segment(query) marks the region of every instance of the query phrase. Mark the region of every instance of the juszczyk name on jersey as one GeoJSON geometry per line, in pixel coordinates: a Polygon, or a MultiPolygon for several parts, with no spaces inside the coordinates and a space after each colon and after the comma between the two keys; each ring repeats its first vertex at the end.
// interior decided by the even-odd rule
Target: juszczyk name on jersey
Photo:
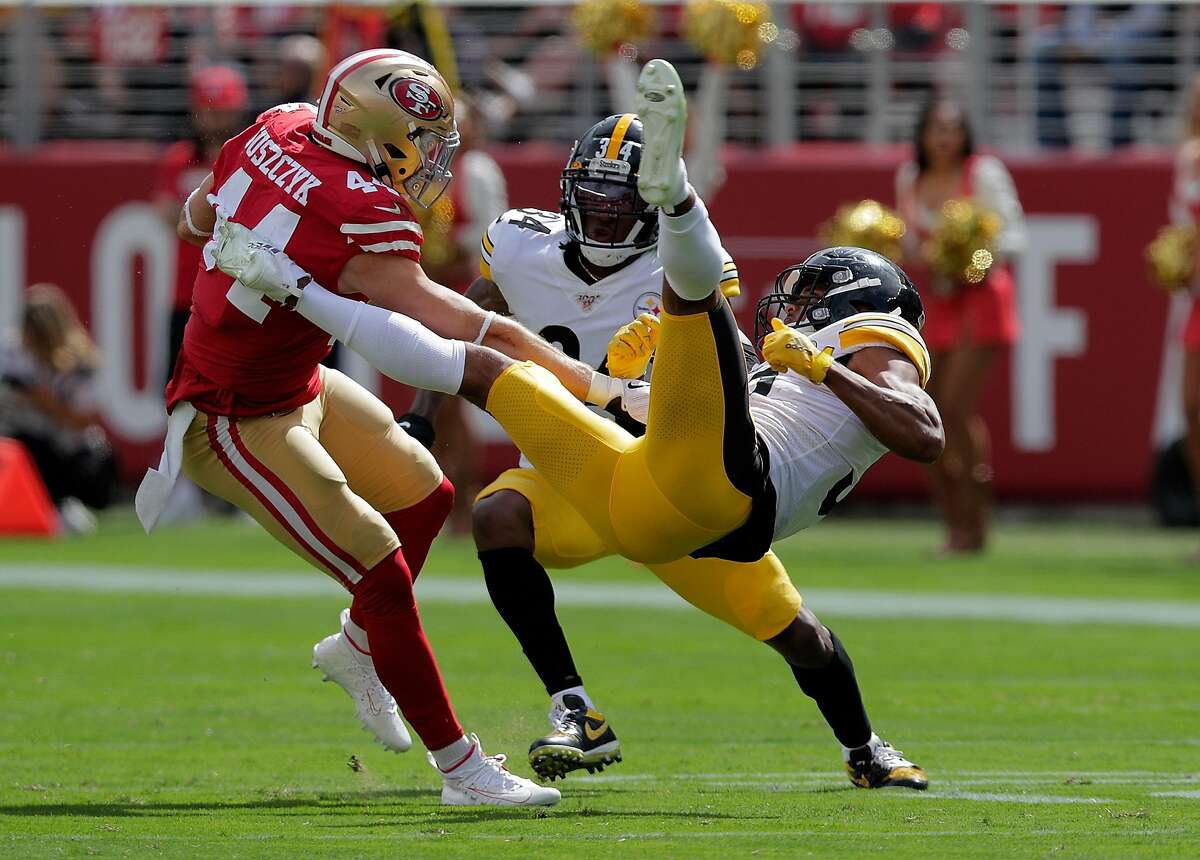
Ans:
{"type": "Polygon", "coordinates": [[[309,191],[321,185],[321,181],[288,155],[283,154],[280,148],[271,138],[267,130],[262,128],[247,144],[244,150],[248,158],[263,174],[267,179],[282,188],[302,205],[307,205],[309,191]]]}

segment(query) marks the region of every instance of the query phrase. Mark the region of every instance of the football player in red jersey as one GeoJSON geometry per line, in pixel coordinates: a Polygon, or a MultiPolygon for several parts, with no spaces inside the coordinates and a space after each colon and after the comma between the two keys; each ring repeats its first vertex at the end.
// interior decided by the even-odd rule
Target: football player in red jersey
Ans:
{"type": "MultiPolygon", "coordinates": [[[[559,793],[507,773],[500,757],[487,757],[457,722],[418,616],[411,586],[451,506],[453,489],[427,451],[398,427],[386,405],[338,371],[319,366],[331,341],[319,328],[216,269],[211,234],[219,216],[253,229],[330,285],[419,320],[446,338],[478,342],[549,368],[581,399],[603,379],[508,319],[496,317],[426,277],[420,265],[421,231],[409,202],[428,208],[446,188],[457,140],[452,93],[437,70],[413,54],[375,49],[347,58],[331,71],[318,106],[290,103],[271,109],[224,145],[211,173],[189,197],[179,217],[179,236],[205,248],[181,353],[167,391],[168,431],[163,460],[138,489],[138,516],[151,529],[177,472],[247,512],[282,543],[336,579],[354,596],[339,631],[314,648],[314,665],[354,697],[362,721],[394,751],[412,744],[395,706],[418,733],[444,777],[443,803],[517,805],[555,803],[559,793]]],[[[437,376],[449,357],[427,355],[414,359],[414,372],[437,376]]]]}

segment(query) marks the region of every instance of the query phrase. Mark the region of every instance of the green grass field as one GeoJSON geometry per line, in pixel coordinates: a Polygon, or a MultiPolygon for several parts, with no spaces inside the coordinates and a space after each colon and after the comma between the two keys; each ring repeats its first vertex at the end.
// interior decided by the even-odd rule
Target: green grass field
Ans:
{"type": "MultiPolygon", "coordinates": [[[[220,521],[143,537],[128,516],[109,519],[99,537],[50,543],[0,542],[0,856],[306,857],[743,856],[1200,856],[1200,570],[1184,561],[1200,542],[1195,535],[1074,523],[1002,527],[992,555],[970,561],[930,561],[937,531],[928,523],[835,520],[782,546],[781,554],[812,607],[837,631],[854,657],[877,730],[929,770],[932,788],[924,794],[854,790],[841,772],[839,748],[778,657],[704,616],[666,604],[644,570],[616,560],[561,574],[563,619],[588,687],[621,736],[626,761],[600,775],[562,781],[563,803],[548,811],[440,808],[437,778],[418,748],[401,757],[386,753],[359,730],[348,699],[308,667],[311,644],[334,628],[344,598],[247,524],[220,521]],[[906,608],[889,614],[890,594],[906,608]]],[[[482,593],[471,547],[443,538],[426,566],[423,616],[464,724],[528,775],[523,750],[545,727],[546,695],[482,593]]]]}

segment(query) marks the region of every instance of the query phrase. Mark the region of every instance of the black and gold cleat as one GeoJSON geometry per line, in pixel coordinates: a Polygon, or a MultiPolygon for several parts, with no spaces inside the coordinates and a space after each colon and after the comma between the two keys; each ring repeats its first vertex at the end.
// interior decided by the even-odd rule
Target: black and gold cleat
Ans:
{"type": "Polygon", "coordinates": [[[591,773],[602,771],[607,766],[621,761],[620,743],[605,717],[601,714],[587,707],[583,699],[572,695],[562,697],[567,709],[551,733],[533,742],[529,751],[529,761],[532,768],[539,776],[552,781],[576,770],[584,769],[591,773]]]}
{"type": "Polygon", "coordinates": [[[902,752],[873,734],[867,745],[848,752],[845,764],[851,783],[862,788],[881,788],[896,787],[923,790],[928,787],[928,779],[923,769],[905,758],[902,752]]]}

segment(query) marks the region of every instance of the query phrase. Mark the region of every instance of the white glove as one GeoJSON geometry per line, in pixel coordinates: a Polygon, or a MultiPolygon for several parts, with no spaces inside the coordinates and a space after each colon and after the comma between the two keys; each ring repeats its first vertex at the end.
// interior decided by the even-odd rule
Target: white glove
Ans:
{"type": "Polygon", "coordinates": [[[243,285],[281,303],[292,305],[301,295],[304,288],[313,278],[298,266],[283,252],[257,239],[252,230],[220,216],[215,227],[213,240],[217,243],[213,261],[223,272],[235,278],[243,285]]]}
{"type": "Polygon", "coordinates": [[[629,416],[643,425],[647,423],[650,401],[650,383],[639,380],[622,380],[621,407],[629,416]]]}

